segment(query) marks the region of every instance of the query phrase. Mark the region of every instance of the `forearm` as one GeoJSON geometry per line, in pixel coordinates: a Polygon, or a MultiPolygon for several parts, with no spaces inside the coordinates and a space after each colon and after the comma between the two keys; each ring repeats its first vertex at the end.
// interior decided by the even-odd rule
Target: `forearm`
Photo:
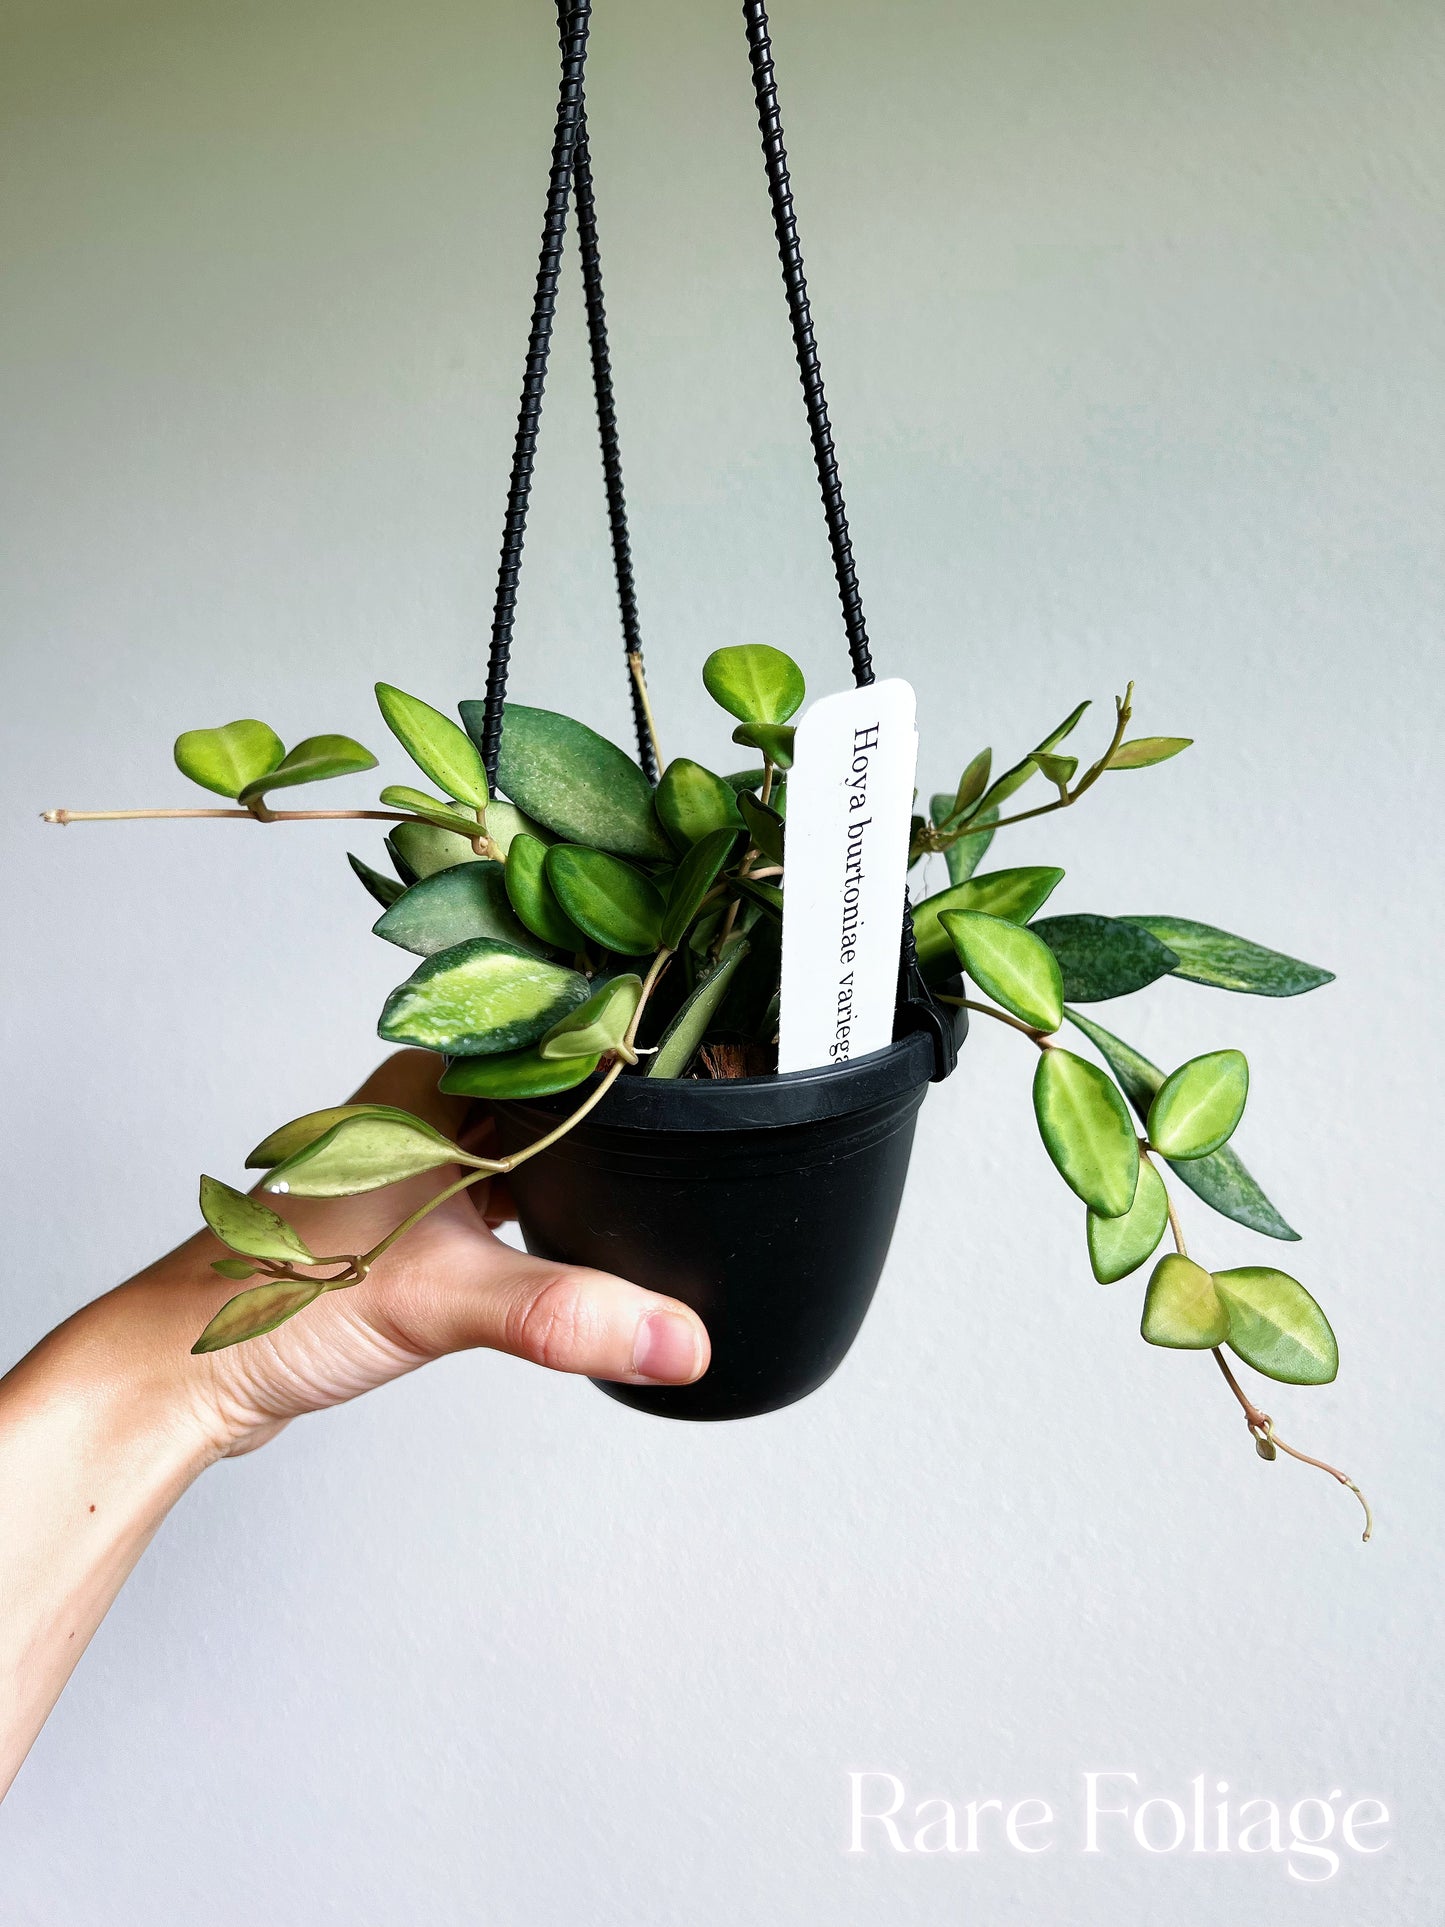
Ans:
{"type": "Polygon", "coordinates": [[[167,1357],[153,1345],[150,1318],[134,1316],[147,1287],[137,1282],[87,1307],[52,1334],[0,1381],[0,1798],[7,1789],[93,1633],[168,1510],[198,1473],[219,1454],[167,1357]]]}

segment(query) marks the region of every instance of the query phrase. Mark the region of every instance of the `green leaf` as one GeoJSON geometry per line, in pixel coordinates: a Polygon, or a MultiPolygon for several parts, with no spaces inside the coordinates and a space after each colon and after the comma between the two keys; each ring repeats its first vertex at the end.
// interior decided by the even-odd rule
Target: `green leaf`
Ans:
{"type": "Polygon", "coordinates": [[[1183,1255],[1169,1254],[1159,1261],[1149,1280],[1141,1321],[1141,1335],[1153,1345],[1177,1349],[1210,1349],[1224,1342],[1229,1330],[1229,1314],[1208,1271],[1183,1255]]]}
{"type": "Polygon", "coordinates": [[[944,911],[963,910],[976,911],[1023,925],[1033,917],[1065,874],[1060,868],[1025,866],[972,877],[924,900],[912,910],[917,951],[923,974],[933,982],[953,973],[956,959],[950,939],[938,920],[944,911]]]}
{"type": "Polygon", "coordinates": [[[280,1127],[265,1138],[246,1158],[246,1169],[268,1169],[315,1143],[338,1123],[348,1118],[366,1115],[410,1122],[411,1114],[396,1107],[368,1104],[331,1107],[301,1116],[280,1127]]]}
{"type": "Polygon", "coordinates": [[[539,1056],[547,1060],[586,1057],[596,1060],[601,1055],[620,1049],[641,1000],[642,979],[634,974],[625,974],[610,979],[586,1001],[551,1029],[538,1044],[539,1056]]]}
{"type": "Polygon", "coordinates": [[[409,887],[373,926],[374,934],[420,956],[430,956],[476,937],[490,937],[533,952],[540,948],[536,939],[512,911],[503,865],[490,859],[441,870],[409,887]]]}
{"type": "Polygon", "coordinates": [[[1249,1076],[1247,1060],[1238,1050],[1223,1050],[1194,1057],[1166,1078],[1150,1105],[1146,1128],[1150,1146],[1172,1161],[1201,1158],[1219,1149],[1232,1134],[1242,1116],[1248,1093],[1249,1076]]]}
{"type": "Polygon", "coordinates": [[[272,1167],[262,1185],[269,1194],[319,1198],[357,1195],[457,1162],[482,1169],[486,1161],[467,1156],[456,1144],[422,1120],[400,1111],[378,1114],[382,1107],[371,1108],[338,1121],[319,1137],[272,1167]]]}
{"type": "Polygon", "coordinates": [[[709,835],[721,830],[739,831],[743,824],[733,786],[694,761],[682,757],[668,764],[656,791],[656,813],[678,849],[684,852],[709,835]]]}
{"type": "Polygon", "coordinates": [[[427,822],[472,840],[483,835],[483,826],[477,818],[454,806],[410,786],[393,785],[382,789],[379,801],[387,808],[406,811],[422,818],[427,822]]]}
{"type": "Polygon", "coordinates": [[[1323,1310],[1304,1287],[1287,1274],[1271,1268],[1248,1266],[1214,1274],[1214,1285],[1228,1312],[1228,1345],[1247,1363],[1267,1377],[1290,1384],[1313,1385],[1329,1383],[1338,1375],[1338,1343],[1323,1310]]]}
{"type": "MultiPolygon", "coordinates": [[[[991,843],[995,832],[985,824],[975,832],[959,838],[945,847],[943,854],[951,886],[970,880],[991,843]]],[[[931,799],[931,817],[936,827],[940,824],[940,819],[953,804],[947,793],[939,793],[931,799]]],[[[990,816],[997,814],[991,810],[990,816]]]]}
{"type": "Polygon", "coordinates": [[[547,845],[527,833],[518,833],[512,840],[505,865],[505,887],[510,902],[524,926],[544,942],[572,954],[585,950],[586,937],[564,913],[546,876],[547,845]]]}
{"type": "Polygon", "coordinates": [[[1151,1163],[1141,1160],[1134,1202],[1122,1217],[1105,1218],[1090,1210],[1087,1214],[1087,1242],[1093,1275],[1101,1283],[1109,1285],[1137,1269],[1156,1249],[1168,1224],[1168,1199],[1165,1184],[1151,1163]]]}
{"type": "Polygon", "coordinates": [[[348,852],[348,861],[353,872],[376,901],[386,909],[401,895],[406,885],[402,882],[379,873],[353,854],[348,852]]]}
{"type": "Polygon", "coordinates": [[[1055,1032],[1062,1021],[1063,992],[1060,968],[1049,947],[1030,931],[1005,920],[974,911],[945,911],[940,918],[969,977],[1004,1009],[1038,1031],[1055,1032]]]}
{"type": "MultiPolygon", "coordinates": [[[[548,710],[511,703],[505,706],[498,772],[500,786],[521,810],[566,840],[626,856],[655,860],[669,859],[672,849],[657,820],[652,788],[639,766],[615,745],[578,721],[548,710]]],[[[472,740],[480,745],[485,705],[479,701],[464,701],[459,708],[472,740]]]]}
{"type": "Polygon", "coordinates": [[[518,1049],[538,1040],[554,1023],[586,999],[590,990],[585,976],[493,939],[474,939],[426,960],[406,983],[390,994],[378,1030],[383,1039],[460,1056],[482,1055],[518,1049]]]}
{"type": "Polygon", "coordinates": [[[223,1259],[212,1261],[211,1269],[220,1275],[232,1280],[240,1280],[257,1275],[257,1267],[242,1259],[223,1259]]]}
{"type": "Polygon", "coordinates": [[[786,770],[792,766],[795,734],[794,726],[783,724],[751,723],[739,725],[733,732],[732,740],[741,745],[758,749],[774,766],[786,770]]]}
{"type": "Polygon", "coordinates": [[[468,839],[431,824],[409,821],[396,825],[385,840],[402,877],[410,883],[462,864],[482,861],[468,839]]]}
{"type": "Polygon", "coordinates": [[[703,666],[703,680],[708,691],[726,711],[744,723],[784,724],[799,710],[807,691],[802,669],[786,654],[765,644],[750,644],[714,650],[703,666]]]}
{"type": "Polygon", "coordinates": [[[1011,767],[985,791],[976,814],[981,814],[986,809],[996,810],[1026,782],[1039,766],[1035,759],[1041,754],[1048,754],[1071,733],[1090,705],[1087,700],[1077,706],[1064,721],[1044,739],[1030,755],[1011,767]]]}
{"type": "Polygon", "coordinates": [[[785,827],[783,817],[750,794],[745,793],[738,798],[739,808],[753,843],[768,861],[780,864],[784,862],[785,827]]]}
{"type": "MultiPolygon", "coordinates": [[[[1283,1241],[1298,1241],[1299,1236],[1266,1196],[1231,1146],[1226,1146],[1206,1158],[1170,1164],[1181,1181],[1220,1214],[1262,1234],[1283,1241]]],[[[1152,1098],[1164,1081],[1164,1073],[1135,1049],[1068,1007],[1064,1015],[1094,1043],[1109,1064],[1141,1120],[1146,1118],[1152,1098]]]]}
{"type": "Polygon", "coordinates": [[[182,773],[205,789],[234,801],[246,786],[269,774],[283,761],[285,751],[281,740],[269,726],[254,719],[241,719],[216,728],[186,731],[175,740],[174,759],[182,773]]]}
{"type": "Polygon", "coordinates": [[[325,734],[306,739],[289,751],[281,763],[268,773],[247,783],[238,794],[238,801],[247,804],[273,789],[295,786],[367,770],[376,767],[376,758],[356,741],[343,735],[325,734]]]}
{"type": "Polygon", "coordinates": [[[380,681],[374,686],[381,713],[391,730],[421,770],[451,798],[484,810],[490,799],[483,762],[471,739],[454,721],[425,702],[389,684],[380,681]]]}
{"type": "Polygon", "coordinates": [[[1050,1157],[1070,1188],[1101,1217],[1120,1217],[1129,1210],[1135,1197],[1140,1163],[1137,1137],[1123,1100],[1111,1080],[1094,1065],[1057,1046],[1042,1052],[1033,1083],[1033,1102],[1040,1133],[1050,1157]]]}
{"type": "Polygon", "coordinates": [[[686,1073],[726,993],[734,974],[749,950],[748,940],[740,937],[728,945],[721,957],[702,973],[682,1006],[666,1028],[647,1070],[648,1077],[679,1078],[686,1073]]]}
{"type": "Polygon", "coordinates": [[[200,1183],[200,1210],[207,1225],[224,1244],[248,1257],[283,1263],[314,1263],[313,1254],[293,1228],[260,1202],[209,1176],[202,1176],[200,1183]]]}
{"type": "Polygon", "coordinates": [[[210,1353],[268,1333],[303,1309],[326,1291],[326,1282],[308,1283],[279,1281],[255,1287],[231,1299],[211,1321],[191,1349],[193,1355],[210,1353]]]}
{"type": "Polygon", "coordinates": [[[713,832],[694,844],[677,868],[668,893],[660,940],[663,947],[674,951],[678,948],[709,892],[713,887],[737,844],[737,832],[725,828],[713,832]]]}
{"type": "Polygon", "coordinates": [[[931,817],[935,828],[946,828],[952,819],[962,819],[983,796],[988,786],[992,762],[992,750],[987,748],[973,758],[966,768],[953,796],[935,795],[932,800],[931,817]]]}
{"type": "Polygon", "coordinates": [[[1302,994],[1334,980],[1333,973],[1202,923],[1166,916],[1130,916],[1124,920],[1147,931],[1179,956],[1174,974],[1189,981],[1233,991],[1271,997],[1286,997],[1302,994]]]}
{"type": "Polygon", "coordinates": [[[665,905],[663,896],[649,877],[619,858],[597,850],[571,844],[557,844],[546,852],[546,878],[565,914],[584,933],[606,949],[629,956],[653,953],[659,946],[665,905]]]}
{"type": "Polygon", "coordinates": [[[1090,913],[1041,918],[1029,926],[1052,950],[1062,970],[1064,998],[1071,1003],[1102,1001],[1132,993],[1172,971],[1177,961],[1176,954],[1147,931],[1132,923],[1090,913]]]}
{"type": "Polygon", "coordinates": [[[1049,753],[1040,751],[1035,754],[1033,761],[1043,776],[1062,790],[1066,787],[1078,768],[1078,757],[1049,753]]]}
{"type": "Polygon", "coordinates": [[[486,832],[503,861],[510,853],[510,845],[516,836],[526,834],[546,844],[554,840],[551,832],[506,800],[494,798],[486,809],[486,832]]]}
{"type": "Polygon", "coordinates": [[[516,1100],[562,1093],[585,1081],[598,1068],[598,1057],[543,1059],[535,1048],[488,1056],[455,1058],[449,1065],[438,1087],[444,1093],[477,1099],[516,1100]]]}
{"type": "Polygon", "coordinates": [[[1148,767],[1168,760],[1192,745],[1193,739],[1166,737],[1148,737],[1124,742],[1111,755],[1106,766],[1110,770],[1122,770],[1148,767]]]}
{"type": "Polygon", "coordinates": [[[737,876],[729,880],[729,888],[747,900],[757,905],[768,914],[780,920],[783,912],[783,891],[772,882],[765,880],[760,881],[750,877],[737,876]]]}

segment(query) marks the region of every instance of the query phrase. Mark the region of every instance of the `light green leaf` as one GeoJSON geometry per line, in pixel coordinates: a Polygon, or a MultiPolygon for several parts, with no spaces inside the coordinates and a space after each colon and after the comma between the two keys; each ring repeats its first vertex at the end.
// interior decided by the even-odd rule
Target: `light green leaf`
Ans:
{"type": "Polygon", "coordinates": [[[1299,995],[1334,980],[1333,973],[1200,922],[1166,916],[1129,916],[1126,921],[1147,931],[1177,954],[1179,960],[1173,974],[1190,981],[1243,993],[1274,997],[1299,995]]]}
{"type": "Polygon", "coordinates": [[[745,793],[738,798],[739,807],[752,841],[765,858],[771,862],[781,864],[784,860],[785,827],[783,818],[751,794],[745,793]]]}
{"type": "Polygon", "coordinates": [[[1053,951],[1062,971],[1065,1000],[1078,1003],[1106,1000],[1131,993],[1170,973],[1177,960],[1174,953],[1147,931],[1132,923],[1093,914],[1077,914],[1037,919],[1029,926],[1053,951]]]}
{"type": "Polygon", "coordinates": [[[552,833],[509,802],[495,797],[486,809],[486,828],[487,834],[503,861],[508,856],[512,840],[519,834],[527,834],[546,844],[554,840],[552,833]]]}
{"type": "Polygon", "coordinates": [[[738,831],[743,826],[733,786],[691,759],[679,758],[667,765],[656,791],[656,813],[678,849],[684,852],[710,834],[720,830],[738,831]]]}
{"type": "Polygon", "coordinates": [[[481,1057],[462,1057],[452,1060],[438,1086],[443,1093],[476,1099],[517,1100],[557,1094],[578,1086],[598,1069],[598,1057],[543,1059],[535,1048],[481,1057]]]}
{"type": "Polygon", "coordinates": [[[538,941],[516,916],[510,904],[503,865],[489,859],[441,870],[409,887],[373,926],[375,934],[417,955],[430,956],[473,938],[491,937],[525,950],[539,950],[538,941]]]}
{"type": "MultiPolygon", "coordinates": [[[[950,883],[954,885],[967,881],[972,877],[993,839],[994,829],[983,823],[979,829],[948,844],[943,852],[950,883]]],[[[936,827],[951,806],[952,800],[945,792],[931,798],[931,817],[936,827]]],[[[989,817],[996,815],[996,811],[989,811],[989,817]]]]}
{"type": "Polygon", "coordinates": [[[1038,767],[1036,757],[1051,752],[1071,733],[1090,705],[1087,700],[1078,705],[1060,725],[1046,736],[1033,752],[1004,773],[984,793],[977,814],[989,809],[997,812],[1003,803],[1020,789],[1038,767]]]}
{"type": "Polygon", "coordinates": [[[750,644],[714,650],[703,666],[703,680],[710,694],[729,713],[744,723],[786,724],[805,700],[806,686],[801,668],[786,654],[765,644],[750,644]]]}
{"type": "Polygon", "coordinates": [[[1202,1158],[1219,1149],[1229,1139],[1242,1116],[1248,1093],[1249,1076],[1247,1060],[1238,1050],[1222,1050],[1195,1057],[1168,1076],[1150,1104],[1146,1128],[1150,1145],[1172,1161],[1202,1158]]]}
{"type": "Polygon", "coordinates": [[[1228,1312],[1228,1345],[1247,1363],[1267,1377],[1290,1384],[1311,1385],[1330,1383],[1338,1375],[1338,1343],[1323,1310],[1304,1287],[1285,1273],[1271,1268],[1251,1266],[1215,1273],[1214,1285],[1228,1312]]]}
{"type": "Polygon", "coordinates": [[[1043,1032],[1056,1031],[1062,1021],[1063,992],[1060,968],[1048,946],[1025,928],[981,912],[945,910],[940,918],[968,975],[982,990],[1015,1017],[1043,1032]]]}
{"type": "Polygon", "coordinates": [[[369,1109],[338,1121],[321,1136],[272,1167],[262,1185],[269,1194],[315,1198],[351,1196],[367,1192],[456,1162],[483,1169],[487,1161],[472,1158],[429,1124],[404,1112],[381,1115],[369,1109]]]}
{"type": "Polygon", "coordinates": [[[481,861],[470,839],[428,823],[409,821],[396,825],[385,840],[402,877],[409,884],[458,865],[481,861]]]}
{"type": "Polygon", "coordinates": [[[1141,1335],[1153,1345],[1177,1349],[1210,1349],[1224,1342],[1229,1330],[1229,1316],[1209,1272],[1183,1255],[1169,1254],[1159,1261],[1149,1280],[1141,1321],[1141,1335]]]}
{"type": "Polygon", "coordinates": [[[193,1355],[210,1353],[265,1334],[277,1328],[324,1293],[328,1287],[324,1282],[310,1283],[280,1281],[255,1287],[231,1299],[211,1321],[191,1349],[193,1355]]]}
{"type": "Polygon", "coordinates": [[[386,908],[396,901],[406,887],[404,883],[379,873],[353,854],[348,853],[348,862],[353,872],[376,901],[386,908]]]}
{"type": "Polygon", "coordinates": [[[784,724],[751,723],[739,725],[733,732],[732,740],[741,745],[758,749],[774,766],[785,770],[791,767],[793,760],[795,733],[793,726],[784,724]]]}
{"type": "Polygon", "coordinates": [[[460,1056],[482,1055],[519,1049],[534,1042],[590,994],[585,976],[493,939],[475,939],[429,959],[387,999],[378,1031],[384,1039],[460,1056]]]}
{"type": "MultiPolygon", "coordinates": [[[[1266,1196],[1231,1146],[1227,1145],[1207,1158],[1170,1164],[1176,1175],[1207,1204],[1228,1218],[1262,1234],[1283,1241],[1298,1241],[1299,1236],[1266,1196]]],[[[1094,1043],[1109,1064],[1141,1120],[1146,1119],[1152,1098],[1164,1081],[1164,1073],[1132,1047],[1068,1007],[1064,1015],[1094,1043]]]]}
{"type": "Polygon", "coordinates": [[[175,740],[174,759],[181,772],[205,789],[235,801],[243,788],[275,770],[286,754],[281,740],[268,725],[254,719],[241,719],[216,728],[186,731],[175,740]]]}
{"type": "Polygon", "coordinates": [[[584,1057],[596,1058],[621,1048],[642,996],[642,979],[633,973],[611,978],[584,1003],[545,1034],[537,1047],[540,1056],[547,1060],[584,1057]]]}
{"type": "Polygon", "coordinates": [[[420,769],[452,799],[484,809],[490,800],[483,761],[468,735],[446,715],[420,700],[383,681],[374,685],[379,706],[389,727],[420,769]]]}
{"type": "Polygon", "coordinates": [[[411,1122],[411,1114],[396,1107],[371,1104],[333,1106],[298,1117],[269,1134],[246,1158],[246,1169],[269,1169],[315,1143],[337,1124],[350,1117],[367,1116],[411,1122]]]}
{"type": "Polygon", "coordinates": [[[976,876],[925,899],[912,910],[918,959],[925,977],[935,982],[953,973],[956,963],[952,943],[939,920],[943,911],[970,910],[1024,925],[1034,916],[1065,874],[1060,868],[1025,866],[976,876]]]}
{"type": "Polygon", "coordinates": [[[265,1206],[228,1185],[207,1175],[200,1179],[200,1210],[207,1225],[224,1244],[245,1256],[281,1263],[314,1263],[313,1254],[293,1228],[265,1206]]]}
{"type": "Polygon", "coordinates": [[[483,826],[476,817],[457,807],[410,786],[392,785],[381,790],[380,801],[384,807],[409,812],[435,825],[471,840],[483,835],[483,826]]]}
{"type": "Polygon", "coordinates": [[[247,804],[271,790],[324,780],[376,767],[376,758],[356,741],[343,735],[326,734],[309,738],[296,745],[272,771],[247,783],[238,794],[238,801],[247,804]]]}
{"type": "Polygon", "coordinates": [[[1170,759],[1192,745],[1193,739],[1165,737],[1137,738],[1123,743],[1111,755],[1106,766],[1109,770],[1122,770],[1149,767],[1170,759]]]}
{"type": "Polygon", "coordinates": [[[601,851],[571,844],[557,844],[546,852],[546,878],[566,916],[600,946],[623,955],[650,954],[659,947],[665,904],[663,896],[651,879],[627,862],[601,851]]]}
{"type": "Polygon", "coordinates": [[[232,1280],[240,1280],[257,1275],[257,1267],[243,1259],[223,1259],[212,1261],[211,1269],[220,1275],[232,1280]]]}
{"type": "Polygon", "coordinates": [[[671,950],[678,948],[709,892],[713,887],[737,844],[738,832],[725,828],[713,832],[693,845],[678,867],[669,890],[660,938],[661,946],[671,950]]]}
{"type": "Polygon", "coordinates": [[[1168,1199],[1165,1184],[1151,1163],[1141,1160],[1134,1202],[1122,1217],[1105,1218],[1090,1210],[1087,1214],[1087,1241],[1093,1276],[1105,1285],[1117,1281],[1137,1269],[1155,1251],[1168,1224],[1168,1199]]]}
{"type": "Polygon", "coordinates": [[[1078,757],[1039,751],[1035,753],[1033,761],[1043,776],[1062,790],[1066,787],[1078,768],[1078,757]]]}
{"type": "Polygon", "coordinates": [[[684,1076],[697,1052],[737,970],[749,950],[748,940],[740,937],[728,945],[719,959],[702,972],[686,1000],[666,1028],[646,1073],[649,1077],[678,1078],[684,1076]]]}
{"type": "Polygon", "coordinates": [[[1070,1188],[1102,1217],[1119,1217],[1128,1211],[1135,1197],[1140,1160],[1137,1137],[1123,1100],[1111,1080],[1095,1066],[1056,1046],[1042,1052],[1033,1083],[1034,1108],[1041,1136],[1054,1164],[1070,1188]]]}
{"type": "MultiPolygon", "coordinates": [[[[661,861],[673,854],[655,814],[652,788],[639,766],[615,745],[578,721],[551,711],[512,703],[505,706],[498,770],[499,783],[519,809],[567,840],[626,856],[661,861]]],[[[485,704],[467,700],[459,708],[472,740],[480,744],[485,704]]]]}
{"type": "Polygon", "coordinates": [[[947,828],[952,819],[963,819],[979,801],[987,790],[992,764],[992,750],[986,748],[973,758],[966,768],[953,796],[935,795],[932,800],[931,817],[935,828],[947,828]]]}

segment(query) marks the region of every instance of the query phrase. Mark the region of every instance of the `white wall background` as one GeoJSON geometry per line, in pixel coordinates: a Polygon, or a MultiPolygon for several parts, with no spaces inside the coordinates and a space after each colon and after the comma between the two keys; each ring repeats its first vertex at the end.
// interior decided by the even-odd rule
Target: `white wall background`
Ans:
{"type": "MultiPolygon", "coordinates": [[[[1163,985],[1101,1017],[1163,1060],[1238,1043],[1256,1070],[1241,1149],[1308,1241],[1287,1258],[1331,1309],[1345,1360],[1335,1387],[1271,1396],[1283,1432],[1352,1468],[1379,1508],[1369,1550],[1350,1496],[1296,1465],[1260,1466],[1210,1363],[1141,1346],[1136,1285],[1093,1286],[1073,1206],[1036,1145],[1019,1051],[976,1032],[959,1075],[929,1099],[900,1231],[874,1313],[836,1381],[786,1414],[728,1428],[666,1425],[492,1355],[455,1359],[206,1477],[168,1525],[82,1665],[0,1819],[0,1917],[8,1927],[412,1927],[413,1922],[719,1927],[737,1922],[1217,1927],[1248,1917],[1340,1927],[1428,1927],[1441,1894],[1438,1626],[1438,901],[1433,892],[1442,511],[1442,28],[1434,0],[1026,0],[1013,4],[777,0],[775,29],[812,282],[878,659],[922,691],[925,787],[941,785],[984,740],[1017,751],[1082,697],[1139,680],[1139,727],[1198,737],[1179,764],[1109,784],[1073,817],[1014,832],[1008,860],[1066,864],[1058,907],[1195,914],[1336,968],[1338,984],[1292,1005],[1163,985]],[[1393,1810],[1389,1850],[1310,1890],[1273,1858],[1078,1854],[1074,1824],[1051,1854],[845,1858],[845,1772],[888,1767],[919,1797],[1041,1794],[1073,1815],[1084,1769],[1126,1767],[1164,1794],[1203,1770],[1246,1796],[1377,1795],[1393,1810]]],[[[259,712],[289,737],[342,728],[379,743],[368,687],[383,675],[444,703],[478,688],[552,112],[550,3],[10,0],[3,10],[4,872],[7,908],[4,1353],[17,1356],[63,1314],[191,1229],[196,1171],[228,1173],[267,1126],[347,1093],[376,1057],[374,1010],[401,970],[344,866],[345,833],[197,824],[42,829],[40,809],[186,801],[168,746],[179,729],[259,712]]],[[[696,677],[710,647],[760,637],[793,648],[820,689],[842,682],[842,649],[790,359],[735,7],[635,0],[599,9],[591,109],[631,499],[653,678],[669,753],[727,754],[696,677]]],[[[516,693],[627,728],[576,297],[568,291],[521,607],[516,693]]],[[[1218,1264],[1279,1255],[1190,1203],[1188,1228],[1218,1264]]]]}

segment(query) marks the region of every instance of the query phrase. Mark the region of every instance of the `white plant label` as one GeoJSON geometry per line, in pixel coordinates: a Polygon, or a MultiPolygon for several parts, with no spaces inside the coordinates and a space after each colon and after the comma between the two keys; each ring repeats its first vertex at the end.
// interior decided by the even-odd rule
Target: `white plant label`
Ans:
{"type": "Polygon", "coordinates": [[[815,701],[796,730],[793,766],[787,777],[786,867],[781,968],[779,1072],[844,1063],[889,1045],[893,1029],[918,741],[915,692],[905,680],[890,679],[815,701]]]}

